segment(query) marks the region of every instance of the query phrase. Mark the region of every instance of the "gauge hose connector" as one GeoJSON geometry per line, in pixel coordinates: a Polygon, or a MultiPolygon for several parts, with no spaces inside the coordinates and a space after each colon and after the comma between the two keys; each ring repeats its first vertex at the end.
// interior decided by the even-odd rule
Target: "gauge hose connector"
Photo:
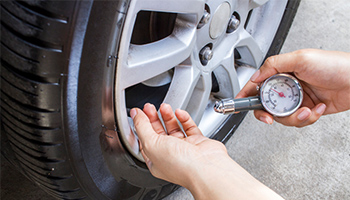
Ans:
{"type": "Polygon", "coordinates": [[[255,97],[250,97],[237,99],[233,99],[229,98],[230,99],[224,99],[217,101],[216,102],[214,106],[214,110],[219,113],[224,114],[233,114],[237,112],[252,110],[264,109],[263,108],[259,95],[255,97]]]}

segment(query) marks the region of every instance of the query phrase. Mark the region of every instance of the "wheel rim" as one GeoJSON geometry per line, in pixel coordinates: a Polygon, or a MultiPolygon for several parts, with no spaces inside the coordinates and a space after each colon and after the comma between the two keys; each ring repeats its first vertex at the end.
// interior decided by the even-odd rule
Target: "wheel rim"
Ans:
{"type": "Polygon", "coordinates": [[[149,102],[153,103],[158,107],[162,102],[169,103],[174,109],[179,108],[188,111],[205,136],[211,137],[227,117],[214,112],[213,106],[216,99],[234,97],[259,67],[267,53],[282,18],[287,1],[263,1],[212,1],[186,0],[182,1],[168,0],[144,0],[140,1],[131,1],[120,42],[116,73],[115,90],[115,112],[117,120],[117,124],[123,143],[134,157],[142,161],[143,159],[139,151],[138,140],[133,127],[132,121],[128,114],[131,107],[142,107],[144,103],[149,102]],[[239,20],[239,27],[232,31],[229,23],[231,18],[239,20]],[[142,31],[145,26],[147,31],[142,31]],[[205,23],[209,15],[209,21],[205,23]]]}

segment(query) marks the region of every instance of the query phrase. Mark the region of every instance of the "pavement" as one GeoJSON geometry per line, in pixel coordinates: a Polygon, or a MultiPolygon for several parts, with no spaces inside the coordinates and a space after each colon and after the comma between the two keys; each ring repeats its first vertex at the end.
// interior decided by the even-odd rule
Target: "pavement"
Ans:
{"type": "MultiPolygon", "coordinates": [[[[255,119],[253,112],[249,112],[246,118],[226,145],[230,156],[256,178],[286,199],[317,199],[350,200],[350,111],[324,116],[314,124],[303,128],[286,127],[279,124],[267,125],[255,119]]],[[[350,2],[346,0],[329,1],[325,0],[302,0],[290,31],[282,49],[280,53],[286,53],[300,49],[309,48],[350,52],[350,2]]],[[[191,194],[186,188],[181,188],[166,199],[171,200],[179,199],[186,200],[193,199],[191,194]]]]}
{"type": "MultiPolygon", "coordinates": [[[[286,127],[279,124],[267,125],[256,120],[251,111],[247,116],[231,139],[226,144],[230,156],[256,178],[286,199],[330,199],[343,200],[350,199],[350,111],[324,116],[313,125],[303,128],[286,127]]],[[[282,51],[284,53],[304,48],[312,48],[350,52],[350,14],[350,2],[346,0],[331,1],[327,0],[302,0],[297,14],[282,51]]],[[[1,199],[15,200],[28,199],[45,200],[53,198],[42,191],[34,184],[24,178],[2,159],[1,164],[1,199]]],[[[167,200],[180,199],[194,199],[186,188],[181,188],[166,198],[167,200]]]]}

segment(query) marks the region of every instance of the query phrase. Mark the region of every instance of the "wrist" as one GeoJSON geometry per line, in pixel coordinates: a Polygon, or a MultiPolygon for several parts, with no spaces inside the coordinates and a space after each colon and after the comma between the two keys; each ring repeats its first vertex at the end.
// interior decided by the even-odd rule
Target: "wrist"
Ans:
{"type": "Polygon", "coordinates": [[[205,160],[205,159],[200,162],[194,162],[197,164],[192,168],[192,172],[189,174],[188,179],[189,181],[183,186],[191,192],[195,199],[218,199],[218,196],[216,195],[217,189],[215,186],[225,187],[226,182],[228,173],[232,170],[228,168],[235,162],[227,155],[221,155],[212,159],[205,160]]]}
{"type": "Polygon", "coordinates": [[[189,184],[185,187],[190,190],[195,199],[282,199],[280,196],[257,180],[253,177],[227,155],[213,161],[205,161],[201,166],[197,166],[191,177],[189,177],[189,184]]]}

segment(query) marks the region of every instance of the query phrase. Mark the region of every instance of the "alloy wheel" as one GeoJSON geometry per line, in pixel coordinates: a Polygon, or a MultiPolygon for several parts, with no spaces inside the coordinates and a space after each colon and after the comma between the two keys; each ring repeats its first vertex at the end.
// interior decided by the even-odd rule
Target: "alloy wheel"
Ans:
{"type": "Polygon", "coordinates": [[[182,1],[172,0],[143,0],[141,1],[132,1],[128,10],[122,35],[117,63],[115,87],[114,93],[115,101],[115,111],[118,128],[124,144],[132,155],[142,161],[143,159],[139,151],[137,135],[133,129],[132,119],[127,115],[132,107],[142,107],[144,103],[150,102],[158,107],[162,102],[170,104],[173,109],[180,108],[188,111],[205,136],[212,137],[216,130],[220,127],[227,117],[214,112],[213,107],[215,101],[220,98],[234,97],[246,83],[250,77],[261,65],[272,42],[282,17],[287,1],[264,0],[244,1],[233,0],[229,1],[214,1],[186,0],[182,1]]]}

